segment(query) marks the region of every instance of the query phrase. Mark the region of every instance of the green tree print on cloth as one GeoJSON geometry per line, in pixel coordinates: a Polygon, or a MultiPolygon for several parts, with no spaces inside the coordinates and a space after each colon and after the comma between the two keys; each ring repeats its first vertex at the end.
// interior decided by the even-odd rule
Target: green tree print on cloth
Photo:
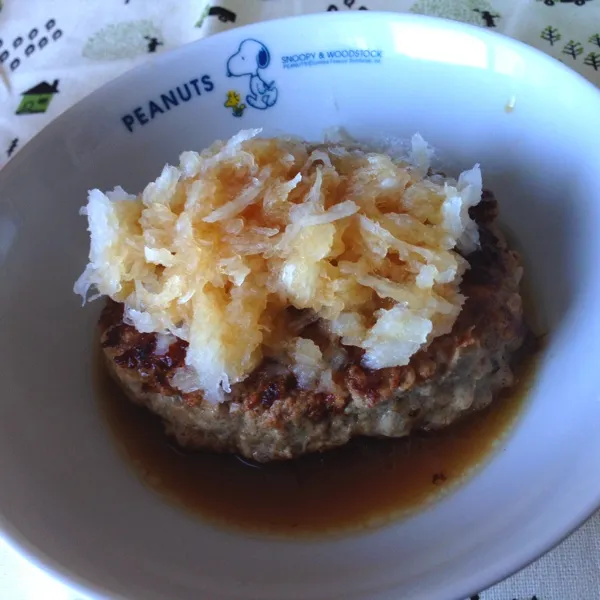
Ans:
{"type": "Polygon", "coordinates": [[[492,15],[497,19],[501,16],[488,1],[484,0],[418,0],[410,7],[410,12],[420,14],[455,20],[475,25],[486,26],[486,22],[482,17],[482,13],[486,12],[492,15]]]}
{"type": "Polygon", "coordinates": [[[540,35],[541,39],[545,40],[552,45],[556,42],[560,40],[562,36],[557,28],[548,25],[545,29],[543,29],[540,35]]]}
{"type": "Polygon", "coordinates": [[[596,71],[600,69],[600,53],[592,52],[585,57],[584,64],[593,67],[596,71]]]}
{"type": "Polygon", "coordinates": [[[148,20],[134,21],[111,24],[96,32],[87,40],[82,52],[84,57],[94,60],[115,60],[135,57],[156,51],[157,47],[163,45],[163,37],[161,32],[154,23],[148,20]]]}

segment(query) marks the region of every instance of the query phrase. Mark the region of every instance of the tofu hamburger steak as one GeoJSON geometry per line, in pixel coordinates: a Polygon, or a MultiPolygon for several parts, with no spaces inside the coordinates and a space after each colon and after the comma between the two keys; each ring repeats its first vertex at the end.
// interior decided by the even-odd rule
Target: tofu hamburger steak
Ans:
{"type": "Polygon", "coordinates": [[[178,167],[169,166],[137,197],[117,188],[111,192],[91,191],[84,212],[88,218],[91,241],[88,266],[74,287],[86,299],[91,288],[108,299],[99,322],[102,349],[109,371],[133,401],[162,417],[167,432],[181,447],[239,454],[259,462],[291,458],[340,446],[355,436],[405,436],[418,429],[438,429],[490,404],[500,391],[513,383],[512,362],[526,335],[519,284],[523,273],[519,256],[509,248],[496,223],[498,205],[492,194],[484,190],[478,165],[454,179],[431,173],[427,145],[415,135],[411,154],[403,160],[347,142],[308,143],[294,138],[258,138],[256,130],[243,132],[200,153],[183,152],[178,167]]]}

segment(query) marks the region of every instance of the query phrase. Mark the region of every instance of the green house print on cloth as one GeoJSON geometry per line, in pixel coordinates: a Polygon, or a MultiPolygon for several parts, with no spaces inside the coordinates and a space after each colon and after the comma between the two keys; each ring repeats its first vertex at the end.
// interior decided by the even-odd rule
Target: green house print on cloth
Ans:
{"type": "Polygon", "coordinates": [[[59,80],[54,80],[52,85],[44,81],[22,93],[23,97],[16,112],[17,115],[26,114],[30,114],[45,113],[51,101],[54,94],[58,93],[58,86],[59,80]]]}

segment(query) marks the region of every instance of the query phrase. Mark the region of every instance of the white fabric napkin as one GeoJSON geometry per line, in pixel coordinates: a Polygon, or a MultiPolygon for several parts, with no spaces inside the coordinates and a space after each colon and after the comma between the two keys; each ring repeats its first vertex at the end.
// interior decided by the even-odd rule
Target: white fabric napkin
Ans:
{"type": "MultiPolygon", "coordinates": [[[[109,80],[167,50],[216,32],[249,23],[286,16],[334,10],[385,10],[419,13],[454,19],[493,29],[537,47],[569,65],[600,86],[600,0],[577,0],[584,5],[564,0],[211,0],[0,0],[0,167],[19,151],[27,141],[67,108],[109,80]]],[[[553,551],[519,573],[479,595],[480,600],[595,600],[600,599],[600,518],[598,514],[553,551]]],[[[0,600],[82,600],[77,595],[30,564],[0,540],[0,600]]]]}

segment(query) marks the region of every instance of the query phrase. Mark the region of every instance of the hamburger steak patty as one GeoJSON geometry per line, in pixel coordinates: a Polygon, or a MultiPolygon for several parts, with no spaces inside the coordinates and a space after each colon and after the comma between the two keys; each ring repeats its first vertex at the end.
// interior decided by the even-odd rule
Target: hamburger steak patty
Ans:
{"type": "Polygon", "coordinates": [[[491,193],[485,191],[481,203],[469,210],[479,226],[480,249],[467,256],[470,268],[464,275],[461,290],[467,299],[451,333],[434,339],[428,348],[415,354],[407,366],[372,371],[361,367],[361,349],[350,348],[347,362],[333,374],[340,393],[318,393],[300,389],[290,369],[267,359],[244,381],[234,385],[225,402],[216,405],[202,400],[201,392],[183,393],[170,384],[171,377],[184,363],[187,343],[177,339],[168,348],[157,348],[156,334],[139,333],[134,327],[123,322],[123,306],[109,300],[100,318],[101,344],[109,370],[133,402],[161,416],[168,434],[183,448],[235,453],[259,462],[295,458],[307,453],[326,450],[347,443],[353,436],[379,436],[402,437],[417,429],[432,430],[448,426],[464,415],[487,406],[499,390],[512,384],[511,359],[524,340],[526,334],[519,285],[522,269],[518,255],[509,249],[493,222],[497,214],[497,205],[491,193]]]}

